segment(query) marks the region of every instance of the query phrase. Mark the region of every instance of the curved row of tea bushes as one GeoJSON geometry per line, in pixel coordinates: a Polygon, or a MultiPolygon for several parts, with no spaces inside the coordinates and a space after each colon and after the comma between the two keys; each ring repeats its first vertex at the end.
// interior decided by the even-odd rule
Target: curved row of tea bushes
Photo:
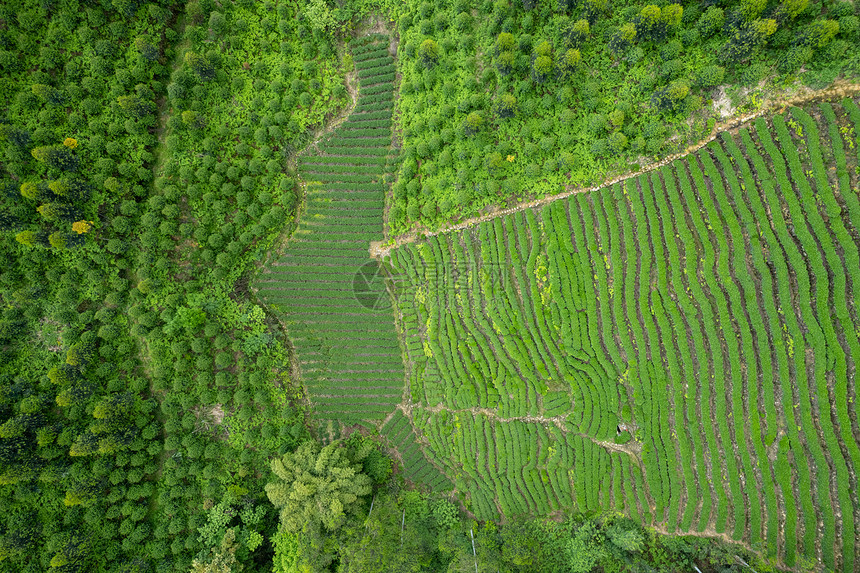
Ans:
{"type": "Polygon", "coordinates": [[[860,282],[860,243],[857,159],[857,104],[849,100],[755,122],[754,128],[724,135],[693,155],[626,182],[395,249],[392,264],[409,279],[398,305],[410,365],[411,401],[417,427],[428,437],[427,451],[443,460],[444,472],[469,495],[478,513],[494,505],[505,515],[551,512],[566,507],[589,511],[614,508],[679,533],[712,530],[759,548],[789,567],[805,559],[819,560],[829,568],[850,571],[856,562],[856,474],[860,459],[853,388],[859,359],[857,293],[860,282]]]}

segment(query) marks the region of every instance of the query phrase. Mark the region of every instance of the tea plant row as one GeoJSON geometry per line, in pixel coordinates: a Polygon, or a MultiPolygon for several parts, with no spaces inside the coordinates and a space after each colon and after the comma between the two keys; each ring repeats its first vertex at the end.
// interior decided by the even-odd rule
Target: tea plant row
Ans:
{"type": "Polygon", "coordinates": [[[857,557],[857,504],[853,494],[860,457],[853,392],[859,355],[857,294],[860,287],[860,240],[857,159],[858,108],[852,100],[759,120],[736,136],[726,134],[697,153],[651,173],[602,190],[492,220],[465,231],[436,236],[394,250],[391,263],[404,279],[397,302],[410,369],[409,382],[415,428],[430,441],[424,455],[438,462],[459,489],[469,491],[476,515],[546,514],[559,509],[618,509],[678,532],[714,530],[755,546],[793,567],[801,558],[819,560],[830,568],[852,571],[857,557]]]}

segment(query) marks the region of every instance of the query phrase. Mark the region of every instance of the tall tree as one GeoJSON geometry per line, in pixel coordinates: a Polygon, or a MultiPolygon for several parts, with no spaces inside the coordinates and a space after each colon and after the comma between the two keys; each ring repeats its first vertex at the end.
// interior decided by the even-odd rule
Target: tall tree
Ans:
{"type": "Polygon", "coordinates": [[[296,533],[302,531],[306,523],[314,523],[317,519],[327,530],[334,531],[345,522],[347,513],[356,510],[361,497],[371,492],[371,479],[362,472],[361,460],[369,453],[361,449],[351,457],[339,441],[320,448],[316,442],[308,441],[303,444],[293,453],[286,453],[282,459],[273,460],[271,466],[276,478],[264,487],[272,504],[280,511],[281,524],[290,532],[296,533]]]}

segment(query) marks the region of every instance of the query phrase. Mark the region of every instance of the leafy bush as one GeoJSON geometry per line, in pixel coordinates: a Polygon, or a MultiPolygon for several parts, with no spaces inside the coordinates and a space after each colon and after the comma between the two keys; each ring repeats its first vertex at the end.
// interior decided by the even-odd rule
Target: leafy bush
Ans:
{"type": "Polygon", "coordinates": [[[724,11],[720,8],[716,6],[710,6],[705,11],[700,18],[697,25],[697,29],[703,39],[710,38],[722,29],[725,20],[724,11]]]}
{"type": "Polygon", "coordinates": [[[609,41],[609,48],[616,57],[627,51],[636,39],[637,37],[637,27],[632,23],[627,23],[620,27],[612,36],[609,41]]]}
{"type": "Polygon", "coordinates": [[[472,112],[467,115],[464,124],[464,128],[466,135],[473,135],[479,132],[483,126],[484,122],[483,116],[478,112],[472,112]]]}
{"type": "Polygon", "coordinates": [[[603,536],[592,522],[586,522],[577,529],[574,534],[567,542],[564,548],[567,567],[572,573],[585,573],[592,570],[597,563],[604,557],[603,536]]]}
{"type": "Polygon", "coordinates": [[[696,75],[696,84],[701,87],[706,88],[717,86],[723,83],[725,76],[725,67],[714,65],[710,65],[699,70],[696,75]]]}
{"type": "Polygon", "coordinates": [[[439,56],[439,49],[437,43],[431,39],[426,39],[420,44],[418,52],[422,60],[424,66],[429,69],[433,67],[437,63],[439,56]]]}
{"type": "Polygon", "coordinates": [[[779,72],[784,74],[794,72],[811,59],[813,52],[809,46],[802,45],[793,47],[784,52],[783,56],[777,61],[777,68],[779,72]]]}

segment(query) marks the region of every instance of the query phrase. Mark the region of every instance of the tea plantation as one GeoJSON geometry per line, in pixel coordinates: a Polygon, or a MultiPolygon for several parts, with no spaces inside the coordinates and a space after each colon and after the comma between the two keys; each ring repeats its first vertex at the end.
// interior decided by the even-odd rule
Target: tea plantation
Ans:
{"type": "Polygon", "coordinates": [[[540,573],[860,571],[860,431],[856,390],[860,343],[860,7],[854,0],[710,0],[684,3],[617,0],[6,0],[0,11],[0,573],[540,573]]]}
{"type": "Polygon", "coordinates": [[[667,531],[721,534],[760,549],[789,566],[817,560],[829,569],[854,570],[858,549],[857,469],[860,462],[855,379],[859,354],[860,224],[857,153],[860,113],[853,100],[779,114],[722,137],[684,160],[599,191],[580,195],[395,249],[390,261],[407,285],[398,299],[398,314],[409,366],[407,405],[416,430],[427,438],[425,452],[470,498],[476,517],[487,519],[520,514],[545,515],[558,510],[620,511],[667,531]]]}

